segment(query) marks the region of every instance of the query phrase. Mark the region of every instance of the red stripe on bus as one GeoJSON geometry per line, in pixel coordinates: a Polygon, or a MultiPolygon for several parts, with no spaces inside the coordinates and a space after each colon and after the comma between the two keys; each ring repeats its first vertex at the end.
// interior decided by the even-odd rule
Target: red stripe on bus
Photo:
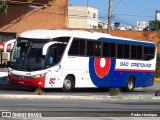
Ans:
{"type": "Polygon", "coordinates": [[[115,71],[123,71],[127,72],[125,71],[130,72],[155,72],[155,70],[143,70],[131,69],[115,69],[115,71]]]}

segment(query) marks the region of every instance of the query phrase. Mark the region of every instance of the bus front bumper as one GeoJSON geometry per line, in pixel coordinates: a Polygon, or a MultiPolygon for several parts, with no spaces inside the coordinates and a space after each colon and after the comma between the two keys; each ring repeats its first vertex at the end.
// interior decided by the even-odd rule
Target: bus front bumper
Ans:
{"type": "Polygon", "coordinates": [[[44,88],[45,84],[45,76],[44,76],[37,78],[30,79],[17,77],[10,75],[8,75],[9,80],[9,84],[12,85],[22,86],[35,87],[44,88]]]}

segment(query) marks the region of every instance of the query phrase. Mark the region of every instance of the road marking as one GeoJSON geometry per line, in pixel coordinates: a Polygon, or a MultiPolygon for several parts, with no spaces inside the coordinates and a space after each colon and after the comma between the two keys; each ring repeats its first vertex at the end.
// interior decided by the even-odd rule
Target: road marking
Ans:
{"type": "Polygon", "coordinates": [[[48,106],[46,105],[52,106],[50,105],[54,106],[52,105],[61,106],[65,106],[63,105],[67,106],[65,105],[69,106],[67,105],[76,106],[78,104],[68,104],[70,103],[65,104],[61,104],[55,103],[57,104],[17,104],[20,106],[48,106]]]}

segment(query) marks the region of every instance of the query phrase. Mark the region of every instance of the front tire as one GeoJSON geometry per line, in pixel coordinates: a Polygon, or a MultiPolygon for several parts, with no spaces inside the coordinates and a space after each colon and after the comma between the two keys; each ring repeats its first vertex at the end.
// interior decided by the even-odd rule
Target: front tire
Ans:
{"type": "Polygon", "coordinates": [[[74,82],[72,77],[68,76],[67,76],[64,81],[63,85],[63,89],[61,89],[65,92],[69,92],[73,90],[72,89],[74,88],[74,82]]]}

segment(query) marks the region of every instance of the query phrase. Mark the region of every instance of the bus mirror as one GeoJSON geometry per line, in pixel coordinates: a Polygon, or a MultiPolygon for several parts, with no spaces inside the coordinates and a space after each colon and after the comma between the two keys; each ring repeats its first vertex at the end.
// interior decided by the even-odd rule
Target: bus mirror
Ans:
{"type": "Polygon", "coordinates": [[[52,45],[56,43],[66,44],[67,43],[54,41],[52,42],[46,43],[43,47],[42,51],[42,55],[46,55],[47,53],[48,48],[52,45]]]}
{"type": "Polygon", "coordinates": [[[50,42],[45,44],[43,47],[42,51],[42,55],[46,55],[47,53],[48,48],[52,45],[58,42],[53,41],[55,42],[50,42]]]}
{"type": "Polygon", "coordinates": [[[4,53],[8,52],[7,51],[7,46],[12,43],[16,42],[16,39],[12,39],[12,40],[7,41],[4,46],[4,53]]]}

